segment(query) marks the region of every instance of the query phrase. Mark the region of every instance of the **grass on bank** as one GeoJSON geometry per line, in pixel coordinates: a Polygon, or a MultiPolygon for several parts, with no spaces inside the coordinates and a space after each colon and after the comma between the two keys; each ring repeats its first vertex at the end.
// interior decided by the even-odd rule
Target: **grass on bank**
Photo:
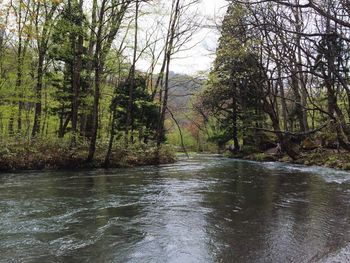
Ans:
{"type": "MultiPolygon", "coordinates": [[[[62,169],[104,168],[105,158],[107,150],[107,142],[97,144],[95,157],[93,162],[87,164],[86,160],[88,153],[88,143],[83,141],[79,142],[76,147],[72,148],[68,139],[41,139],[31,142],[19,141],[5,142],[0,149],[0,171],[23,170],[62,169]]],[[[171,163],[175,161],[175,152],[171,146],[167,145],[158,148],[154,145],[149,145],[137,143],[131,144],[127,147],[121,143],[116,143],[110,158],[109,168],[125,167],[158,164],[171,163]]]]}

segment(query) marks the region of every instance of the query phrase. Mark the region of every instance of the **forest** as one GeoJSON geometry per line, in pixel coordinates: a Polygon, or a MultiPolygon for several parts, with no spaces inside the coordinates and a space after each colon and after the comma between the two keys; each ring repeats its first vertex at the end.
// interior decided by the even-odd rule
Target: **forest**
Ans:
{"type": "Polygon", "coordinates": [[[0,140],[2,145],[0,162],[2,169],[59,167],[72,166],[101,166],[166,162],[173,160],[173,154],[169,147],[165,146],[167,125],[170,109],[168,104],[170,91],[169,84],[177,81],[171,79],[174,74],[170,71],[170,63],[173,57],[184,49],[198,28],[197,12],[194,8],[198,1],[185,1],[97,0],[90,1],[78,0],[59,1],[8,0],[0,1],[0,140]],[[147,70],[137,70],[137,63],[147,63],[147,70]]]}
{"type": "Polygon", "coordinates": [[[324,165],[350,170],[350,77],[349,73],[350,9],[346,1],[336,0],[301,0],[227,1],[222,19],[207,22],[198,11],[200,0],[174,0],[170,1],[142,0],[1,0],[0,5],[0,143],[0,169],[26,169],[74,167],[98,167],[166,163],[175,160],[174,151],[227,152],[234,157],[262,160],[277,160],[324,165]],[[212,67],[208,71],[189,76],[172,73],[172,63],[181,52],[191,50],[193,36],[202,28],[209,28],[218,33],[219,38],[212,67]],[[142,70],[139,64],[148,64],[142,70]]]}
{"type": "Polygon", "coordinates": [[[236,156],[244,155],[248,158],[274,160],[278,159],[309,164],[317,164],[345,169],[349,169],[350,134],[349,41],[350,25],[349,14],[350,10],[347,1],[308,1],[298,0],[276,1],[242,1],[234,0],[229,2],[229,6],[221,27],[221,34],[214,64],[204,89],[194,102],[194,109],[199,119],[213,127],[210,138],[222,147],[226,147],[236,156]]]}
{"type": "Polygon", "coordinates": [[[350,262],[350,0],[0,0],[0,262],[99,262],[242,263],[311,263],[350,262]]]}

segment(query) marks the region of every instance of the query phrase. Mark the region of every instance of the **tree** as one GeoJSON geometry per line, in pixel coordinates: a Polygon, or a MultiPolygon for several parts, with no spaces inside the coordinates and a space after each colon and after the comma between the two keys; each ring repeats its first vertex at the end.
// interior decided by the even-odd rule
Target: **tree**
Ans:
{"type": "Polygon", "coordinates": [[[192,5],[198,3],[198,0],[186,2],[185,0],[173,0],[171,10],[164,50],[164,56],[163,60],[155,88],[156,91],[160,86],[159,96],[160,110],[159,108],[160,118],[158,125],[158,131],[157,142],[158,148],[165,139],[165,129],[164,124],[167,111],[169,91],[169,84],[170,66],[173,55],[181,51],[182,48],[190,41],[193,34],[199,28],[196,19],[196,15],[193,15],[190,19],[187,15],[192,5]]]}
{"type": "Polygon", "coordinates": [[[218,141],[219,145],[223,145],[232,139],[234,144],[232,150],[237,153],[240,149],[239,131],[242,135],[245,144],[253,143],[248,140],[249,128],[255,125],[260,127],[259,122],[263,122],[264,118],[259,114],[262,110],[262,102],[261,98],[263,94],[260,67],[258,60],[258,56],[253,49],[254,40],[246,33],[247,29],[244,25],[244,7],[240,5],[229,7],[222,26],[219,42],[219,46],[216,52],[217,56],[205,90],[202,96],[203,104],[212,114],[218,122],[220,129],[219,134],[215,135],[214,140],[218,141]]]}
{"type": "Polygon", "coordinates": [[[42,97],[43,79],[46,69],[45,61],[47,57],[47,54],[51,37],[52,30],[54,25],[54,21],[57,15],[58,6],[60,5],[60,1],[32,1],[31,10],[35,33],[35,37],[37,53],[38,57],[37,60],[35,96],[36,97],[35,108],[34,120],[32,132],[32,137],[36,137],[40,131],[42,108],[42,97]]]}
{"type": "Polygon", "coordinates": [[[95,43],[96,43],[93,60],[95,70],[94,71],[94,95],[93,110],[92,129],[92,133],[87,161],[91,162],[95,154],[99,119],[99,111],[100,91],[101,81],[103,78],[105,61],[114,39],[119,30],[124,17],[132,1],[125,1],[121,0],[116,2],[114,1],[102,0],[101,4],[97,13],[98,21],[95,31],[91,33],[96,35],[95,43]]]}

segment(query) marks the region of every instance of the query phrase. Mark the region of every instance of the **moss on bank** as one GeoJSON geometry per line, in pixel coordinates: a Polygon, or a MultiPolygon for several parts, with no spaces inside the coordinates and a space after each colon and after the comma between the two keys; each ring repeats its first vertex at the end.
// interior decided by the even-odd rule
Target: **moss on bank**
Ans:
{"type": "Polygon", "coordinates": [[[299,164],[310,166],[320,166],[332,168],[337,169],[350,171],[350,154],[347,152],[324,148],[317,148],[317,149],[306,151],[302,151],[299,158],[297,160],[293,160],[286,155],[277,155],[273,153],[268,152],[245,153],[243,152],[235,154],[231,154],[230,157],[256,161],[261,162],[279,161],[280,162],[299,164]]]}
{"type": "MultiPolygon", "coordinates": [[[[0,151],[0,171],[31,170],[44,170],[73,169],[98,168],[105,168],[105,157],[107,148],[103,145],[97,146],[95,157],[93,162],[86,162],[86,158],[88,154],[88,149],[87,145],[81,145],[73,149],[64,143],[52,142],[41,142],[32,144],[19,143],[3,146],[0,151]]],[[[130,167],[135,166],[163,164],[176,162],[175,154],[172,148],[168,146],[162,146],[159,150],[156,146],[140,145],[132,145],[127,148],[123,146],[117,146],[112,152],[108,168],[130,167]]]]}

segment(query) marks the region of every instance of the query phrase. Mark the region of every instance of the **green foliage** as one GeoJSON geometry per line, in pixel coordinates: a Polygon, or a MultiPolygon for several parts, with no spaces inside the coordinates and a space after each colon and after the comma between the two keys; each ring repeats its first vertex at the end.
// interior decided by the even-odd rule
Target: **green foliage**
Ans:
{"type": "Polygon", "coordinates": [[[258,61],[258,57],[253,48],[254,44],[254,39],[247,37],[247,29],[242,22],[245,18],[245,10],[243,5],[232,5],[229,8],[224,20],[222,28],[221,36],[216,54],[216,59],[214,64],[214,68],[210,74],[205,90],[199,95],[205,108],[209,111],[212,121],[212,133],[209,138],[212,142],[216,142],[221,149],[231,140],[241,136],[243,143],[249,141],[250,131],[253,127],[257,127],[266,121],[266,117],[263,112],[263,104],[261,99],[263,95],[263,85],[261,69],[258,61]]]}
{"type": "MultiPolygon", "coordinates": [[[[182,130],[183,142],[185,147],[187,151],[200,152],[204,152],[217,153],[219,150],[217,146],[217,142],[207,135],[209,134],[202,131],[200,131],[194,136],[189,127],[183,127],[182,130]]],[[[167,143],[176,147],[179,152],[183,152],[180,133],[178,129],[174,128],[167,134],[167,143]]],[[[212,134],[212,132],[208,132],[212,134]]]]}
{"type": "MultiPolygon", "coordinates": [[[[159,108],[153,99],[147,88],[145,76],[138,75],[135,79],[132,95],[132,109],[133,129],[138,130],[139,132],[139,136],[143,138],[147,142],[155,137],[155,135],[159,119],[159,108]]],[[[115,95],[111,103],[110,109],[113,113],[115,117],[114,119],[115,131],[120,133],[125,131],[127,119],[127,110],[129,106],[129,93],[131,82],[128,78],[118,84],[115,90],[115,95]]]]}
{"type": "Polygon", "coordinates": [[[254,154],[254,159],[259,162],[263,162],[263,161],[267,160],[268,157],[267,156],[265,153],[258,153],[254,154]]]}
{"type": "MultiPolygon", "coordinates": [[[[101,142],[98,144],[95,161],[92,163],[85,162],[88,151],[88,142],[82,137],[75,148],[71,147],[69,138],[47,138],[43,137],[31,142],[21,141],[23,142],[10,143],[5,147],[1,148],[0,155],[0,171],[6,170],[57,169],[101,168],[104,167],[104,159],[107,147],[107,142],[101,142]]],[[[111,157],[110,167],[125,167],[152,164],[157,164],[170,163],[175,161],[175,151],[171,146],[165,145],[159,148],[155,145],[136,143],[125,149],[124,141],[117,141],[113,149],[113,153],[111,157]]]]}
{"type": "MultiPolygon", "coordinates": [[[[197,150],[198,148],[198,147],[197,143],[192,135],[189,131],[185,129],[182,132],[184,144],[186,147],[187,148],[193,150],[197,150]]],[[[175,130],[169,133],[168,132],[167,139],[168,144],[176,146],[179,148],[181,147],[181,140],[179,131],[175,129],[175,130]]]]}
{"type": "MultiPolygon", "coordinates": [[[[82,160],[86,158],[90,139],[92,134],[95,91],[96,62],[98,62],[96,36],[92,29],[90,13],[80,10],[79,1],[57,1],[45,3],[34,1],[32,6],[23,6],[24,13],[28,8],[37,7],[26,21],[22,16],[24,32],[19,43],[17,28],[14,26],[13,39],[3,39],[1,28],[0,45],[0,143],[6,142],[6,147],[2,147],[0,155],[9,159],[14,166],[15,157],[20,159],[20,154],[29,159],[36,157],[46,163],[51,162],[46,159],[45,153],[53,159],[68,161],[70,154],[79,155],[82,160]],[[40,126],[37,136],[32,136],[34,113],[38,103],[41,108],[39,112],[40,126]],[[73,108],[75,98],[77,107],[77,134],[73,134],[73,108]],[[43,61],[42,86],[38,91],[39,65],[40,57],[43,61]],[[34,24],[33,18],[38,18],[38,24],[34,24]],[[22,58],[17,54],[21,48],[22,58]],[[78,87],[78,94],[75,93],[74,87],[78,87]],[[72,137],[76,142],[72,144],[72,137]]],[[[98,109],[99,113],[97,145],[100,163],[104,159],[112,126],[118,134],[114,142],[125,148],[119,135],[123,135],[125,130],[126,114],[128,107],[130,80],[127,80],[131,66],[127,58],[122,54],[123,50],[119,50],[113,47],[108,31],[115,31],[119,25],[112,25],[111,21],[122,19],[116,16],[104,19],[106,23],[103,32],[103,47],[98,50],[103,56],[102,63],[98,109]],[[115,115],[115,123],[111,122],[115,115]]],[[[143,156],[155,156],[153,143],[159,120],[159,106],[149,92],[146,76],[138,73],[133,87],[132,110],[133,121],[132,126],[134,140],[126,156],[137,155],[138,161],[143,156]],[[148,154],[147,147],[153,150],[152,154],[148,154]],[[146,145],[136,145],[141,141],[146,145]]],[[[110,7],[106,7],[106,16],[111,13],[110,7]]],[[[111,150],[122,152],[118,145],[111,150]]],[[[117,14],[119,9],[113,6],[113,13],[117,14]]],[[[35,161],[28,161],[28,167],[34,165],[35,161]]],[[[125,3],[125,8],[131,3],[125,3]]],[[[14,23],[20,21],[14,19],[14,23]]]]}

